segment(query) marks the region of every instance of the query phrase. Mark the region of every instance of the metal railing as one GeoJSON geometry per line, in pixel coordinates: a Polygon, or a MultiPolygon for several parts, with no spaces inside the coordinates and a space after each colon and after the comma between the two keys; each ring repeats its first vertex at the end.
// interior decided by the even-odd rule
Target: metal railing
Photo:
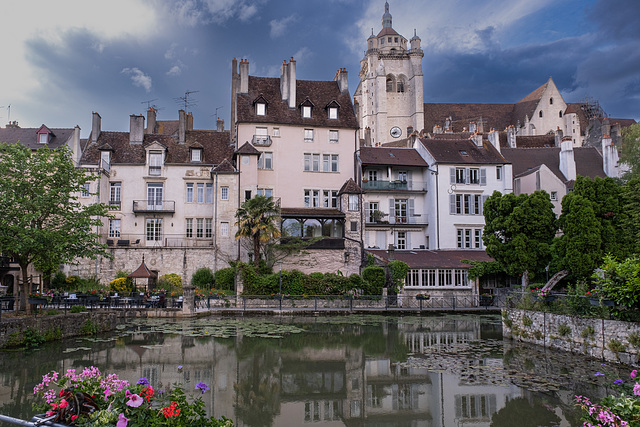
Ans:
{"type": "Polygon", "coordinates": [[[387,191],[426,191],[426,186],[424,182],[415,181],[411,180],[407,181],[403,181],[395,180],[397,181],[375,180],[362,180],[362,186],[363,190],[368,191],[374,190],[387,191]]]}
{"type": "Polygon", "coordinates": [[[133,200],[133,213],[175,213],[175,201],[171,200],[164,200],[160,201],[152,200],[133,200]]]}

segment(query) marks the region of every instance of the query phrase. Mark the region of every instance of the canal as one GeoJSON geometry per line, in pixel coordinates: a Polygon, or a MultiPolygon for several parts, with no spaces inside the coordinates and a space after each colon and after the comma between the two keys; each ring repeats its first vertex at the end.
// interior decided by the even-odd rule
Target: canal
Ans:
{"type": "Polygon", "coordinates": [[[145,376],[156,389],[178,382],[193,390],[198,381],[207,383],[211,390],[203,395],[209,413],[233,419],[238,426],[404,426],[418,427],[497,426],[578,426],[580,414],[571,403],[575,393],[597,398],[608,392],[606,380],[593,374],[606,368],[599,361],[561,352],[503,341],[499,314],[467,315],[394,316],[359,315],[326,317],[213,317],[195,320],[169,321],[165,319],[140,320],[121,326],[112,334],[50,343],[32,352],[8,351],[0,353],[0,413],[26,419],[32,416],[33,388],[46,372],[97,366],[104,373],[115,373],[133,383],[145,376]]]}

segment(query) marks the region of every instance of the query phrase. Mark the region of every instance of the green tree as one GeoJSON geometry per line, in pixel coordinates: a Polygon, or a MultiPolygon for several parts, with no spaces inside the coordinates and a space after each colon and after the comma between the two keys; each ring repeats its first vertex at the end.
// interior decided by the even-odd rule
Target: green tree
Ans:
{"type": "Polygon", "coordinates": [[[554,269],[567,269],[575,279],[584,279],[590,277],[596,267],[601,263],[603,255],[601,233],[601,225],[596,216],[591,202],[577,193],[569,193],[562,199],[562,213],[558,221],[559,227],[562,231],[562,235],[556,238],[553,244],[554,269]]]}
{"type": "Polygon", "coordinates": [[[84,171],[73,166],[69,150],[65,147],[53,150],[46,148],[33,151],[20,144],[1,143],[0,148],[0,232],[0,252],[15,258],[20,266],[22,275],[21,306],[29,310],[27,299],[29,294],[27,269],[32,263],[40,268],[71,261],[78,257],[94,258],[100,254],[109,256],[101,242],[95,228],[102,225],[102,217],[107,216],[107,207],[103,204],[82,205],[77,199],[85,184],[95,179],[84,171]]]}
{"type": "Polygon", "coordinates": [[[635,178],[640,178],[640,124],[637,123],[622,130],[623,139],[621,151],[620,162],[624,164],[629,168],[624,177],[628,180],[635,178]]]}
{"type": "Polygon", "coordinates": [[[498,261],[507,274],[523,277],[523,286],[528,286],[529,276],[533,277],[535,273],[543,269],[549,262],[551,258],[551,245],[556,232],[555,217],[549,195],[543,191],[537,191],[531,194],[521,194],[517,196],[513,194],[502,194],[496,191],[488,198],[484,205],[485,226],[483,235],[483,239],[488,255],[498,261]]]}
{"type": "Polygon", "coordinates": [[[640,254],[640,178],[636,178],[627,182],[624,188],[624,210],[627,214],[623,226],[625,235],[629,237],[630,241],[630,252],[636,255],[640,254]]]}
{"type": "Polygon", "coordinates": [[[238,230],[236,233],[236,238],[246,237],[250,239],[252,244],[254,257],[254,263],[257,269],[261,256],[261,250],[263,245],[280,236],[280,231],[277,226],[280,210],[271,197],[257,196],[256,197],[245,201],[236,212],[238,230]]]}

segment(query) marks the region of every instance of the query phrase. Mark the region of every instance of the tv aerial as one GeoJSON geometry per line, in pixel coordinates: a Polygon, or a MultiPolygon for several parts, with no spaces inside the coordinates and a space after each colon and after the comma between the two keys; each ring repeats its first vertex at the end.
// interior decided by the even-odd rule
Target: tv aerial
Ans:
{"type": "Polygon", "coordinates": [[[184,96],[175,98],[174,99],[177,103],[185,105],[184,106],[184,111],[187,112],[189,108],[191,108],[197,106],[197,103],[192,99],[190,99],[190,95],[196,93],[200,92],[198,91],[192,91],[186,90],[184,96]]]}

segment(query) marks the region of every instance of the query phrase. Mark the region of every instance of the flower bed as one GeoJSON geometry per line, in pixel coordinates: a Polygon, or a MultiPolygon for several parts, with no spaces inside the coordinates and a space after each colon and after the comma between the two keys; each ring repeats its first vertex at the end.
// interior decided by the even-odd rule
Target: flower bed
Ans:
{"type": "Polygon", "coordinates": [[[640,384],[635,380],[638,375],[638,371],[634,369],[630,373],[628,379],[617,378],[613,381],[606,373],[596,372],[594,376],[604,378],[610,387],[616,391],[612,394],[602,399],[600,403],[593,403],[589,398],[582,396],[575,396],[576,405],[582,409],[583,413],[583,427],[600,426],[622,427],[623,426],[636,427],[640,426],[640,384]]]}
{"type": "MultiPolygon", "coordinates": [[[[126,380],[119,379],[117,374],[104,375],[95,367],[88,367],[78,374],[75,369],[69,369],[64,374],[54,371],[44,375],[42,382],[34,387],[34,394],[44,399],[38,409],[44,411],[48,420],[67,425],[132,427],[153,426],[225,427],[233,425],[232,421],[225,418],[218,419],[207,416],[202,397],[192,398],[186,394],[182,384],[175,384],[164,389],[154,389],[146,378],[140,378],[136,384],[131,384],[126,380]]],[[[198,383],[194,389],[204,394],[210,388],[204,383],[198,383]]]]}

